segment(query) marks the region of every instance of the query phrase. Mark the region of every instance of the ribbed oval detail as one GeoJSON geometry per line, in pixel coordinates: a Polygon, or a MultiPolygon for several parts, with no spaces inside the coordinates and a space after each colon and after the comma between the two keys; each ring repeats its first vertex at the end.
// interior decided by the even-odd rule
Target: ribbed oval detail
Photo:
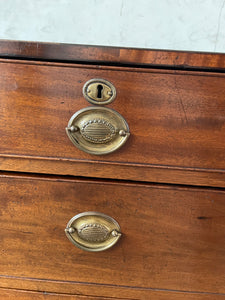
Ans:
{"type": "Polygon", "coordinates": [[[109,232],[107,228],[103,225],[99,224],[86,224],[86,225],[79,229],[78,232],[79,237],[83,239],[84,241],[93,242],[101,242],[105,241],[108,237],[109,232]]]}
{"type": "Polygon", "coordinates": [[[90,120],[83,125],[80,132],[84,139],[90,142],[98,144],[105,143],[106,143],[113,139],[113,138],[115,134],[115,129],[113,125],[107,121],[103,119],[93,119],[95,120],[90,120]]]}

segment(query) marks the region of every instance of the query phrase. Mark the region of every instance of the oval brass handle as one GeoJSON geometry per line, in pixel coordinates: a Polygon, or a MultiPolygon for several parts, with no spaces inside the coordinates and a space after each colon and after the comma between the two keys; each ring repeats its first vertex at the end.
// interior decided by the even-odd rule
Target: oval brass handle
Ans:
{"type": "Polygon", "coordinates": [[[87,107],[76,112],[71,118],[68,123],[66,130],[68,136],[74,145],[81,150],[88,153],[96,155],[108,154],[116,150],[122,146],[127,140],[130,134],[129,131],[129,127],[126,121],[119,113],[114,110],[108,108],[100,107],[87,107]]]}
{"type": "Polygon", "coordinates": [[[119,224],[115,220],[109,216],[102,213],[96,212],[85,212],[77,215],[72,218],[68,223],[66,227],[65,232],[69,240],[75,245],[79,248],[87,251],[96,252],[105,250],[113,246],[118,241],[121,236],[121,232],[119,224]]]}

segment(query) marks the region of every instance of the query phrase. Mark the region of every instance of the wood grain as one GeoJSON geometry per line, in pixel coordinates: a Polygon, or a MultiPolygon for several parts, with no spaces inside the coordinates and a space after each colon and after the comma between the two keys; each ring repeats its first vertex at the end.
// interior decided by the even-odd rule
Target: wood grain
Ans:
{"type": "Polygon", "coordinates": [[[61,294],[45,292],[34,292],[15,289],[6,289],[0,288],[0,297],[5,300],[15,300],[13,299],[22,300],[43,300],[47,299],[52,300],[82,300],[111,300],[109,299],[121,300],[128,299],[133,300],[137,299],[142,300],[150,300],[148,299],[155,300],[178,300],[182,299],[189,300],[221,300],[225,299],[225,295],[206,294],[190,293],[177,292],[161,291],[138,291],[132,296],[126,295],[129,297],[123,298],[107,297],[91,296],[73,295],[65,294],[61,294]]]}
{"type": "Polygon", "coordinates": [[[1,289],[0,287],[0,295],[1,299],[8,300],[15,300],[13,299],[22,300],[31,300],[35,299],[40,300],[46,300],[44,299],[51,300],[99,300],[106,300],[108,299],[123,300],[123,298],[114,298],[96,297],[77,295],[60,294],[43,292],[36,292],[20,290],[10,289],[1,289]]]}
{"type": "Polygon", "coordinates": [[[215,293],[225,293],[225,276],[224,272],[225,244],[224,236],[225,224],[225,192],[217,189],[187,188],[158,185],[118,183],[108,182],[79,180],[66,178],[17,176],[2,175],[0,183],[1,197],[1,251],[0,274],[14,277],[33,278],[68,282],[73,283],[86,283],[99,285],[118,286],[125,289],[129,287],[177,290],[181,291],[215,293]],[[98,211],[109,215],[116,219],[122,228],[123,236],[119,243],[109,250],[101,253],[89,253],[76,248],[65,236],[64,229],[69,219],[78,213],[86,211],[98,211]]]}
{"type": "Polygon", "coordinates": [[[143,181],[150,182],[168,183],[189,185],[206,186],[225,187],[225,172],[221,170],[215,170],[184,168],[179,168],[164,166],[155,166],[151,165],[149,166],[138,164],[139,165],[131,164],[123,164],[115,163],[111,164],[107,162],[97,161],[88,161],[70,160],[59,158],[46,158],[26,156],[6,155],[0,155],[0,166],[2,170],[11,171],[40,173],[49,174],[72,175],[85,177],[89,177],[91,176],[100,178],[113,179],[134,180],[138,179],[143,181]]]}
{"type": "Polygon", "coordinates": [[[126,64],[152,67],[153,66],[184,69],[193,68],[200,69],[217,69],[221,70],[225,69],[225,55],[217,53],[207,53],[193,52],[175,51],[157,50],[149,49],[123,48],[99,46],[77,45],[34,42],[11,41],[1,40],[0,43],[0,57],[7,57],[29,59],[54,60],[59,61],[92,62],[99,64],[106,63],[111,63],[123,65],[126,64]]]}
{"type": "MultiPolygon", "coordinates": [[[[1,65],[0,81],[1,85],[0,93],[2,110],[0,128],[1,138],[0,152],[3,156],[8,155],[19,157],[27,156],[54,159],[69,160],[76,168],[76,161],[83,162],[92,161],[104,163],[108,163],[112,166],[117,165],[129,165],[134,180],[147,180],[142,174],[143,168],[155,167],[172,168],[185,169],[190,168],[199,172],[210,171],[205,178],[207,186],[211,184],[210,172],[219,172],[224,178],[219,180],[224,182],[225,156],[225,120],[224,116],[225,108],[224,94],[225,90],[225,78],[223,74],[218,74],[147,70],[126,69],[113,67],[81,66],[64,65],[59,64],[47,65],[23,63],[3,63],[1,65]],[[127,143],[119,150],[112,154],[98,157],[84,153],[76,148],[70,141],[64,131],[70,118],[76,111],[89,105],[82,95],[82,86],[89,78],[101,77],[108,79],[116,86],[118,95],[116,100],[109,106],[122,114],[130,126],[131,136],[127,143]],[[138,169],[139,164],[142,169],[138,169]]],[[[96,176],[94,167],[88,176],[96,176]]],[[[118,171],[114,178],[123,178],[118,171]]],[[[107,177],[103,169],[100,176],[107,177]]],[[[30,163],[30,168],[29,172],[35,172],[30,163]]],[[[16,164],[14,170],[18,170],[16,164]]],[[[155,175],[154,181],[158,181],[155,175]]],[[[77,173],[67,173],[73,175],[77,173]]],[[[193,179],[192,184],[196,184],[193,179]]],[[[51,172],[50,168],[47,173],[51,172]]]]}
{"type": "Polygon", "coordinates": [[[0,173],[0,299],[72,299],[83,300],[87,299],[186,300],[225,300],[225,190],[220,188],[225,186],[225,73],[225,54],[218,54],[121,48],[11,41],[0,41],[0,97],[1,101],[0,118],[0,169],[5,171],[81,176],[80,178],[32,174],[0,173]],[[130,126],[131,136],[125,146],[113,154],[97,157],[83,153],[75,148],[66,136],[65,129],[70,118],[77,110],[91,105],[83,98],[82,87],[87,80],[98,77],[110,80],[117,88],[117,98],[110,106],[122,114],[130,126]],[[101,253],[88,253],[76,248],[65,236],[64,228],[71,217],[83,211],[98,211],[110,215],[119,222],[123,233],[122,239],[111,249],[101,253]],[[168,185],[150,184],[146,182],[170,183],[168,185]],[[171,184],[191,185],[196,187],[180,186],[171,184]],[[90,180],[83,177],[95,177],[90,180]]]}

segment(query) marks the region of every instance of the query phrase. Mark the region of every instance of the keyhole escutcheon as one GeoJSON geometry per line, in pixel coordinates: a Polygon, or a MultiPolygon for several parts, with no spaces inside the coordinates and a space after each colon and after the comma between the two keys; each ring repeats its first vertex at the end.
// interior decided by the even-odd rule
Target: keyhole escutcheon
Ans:
{"type": "Polygon", "coordinates": [[[83,89],[83,94],[86,100],[87,100],[91,103],[97,105],[105,105],[111,103],[116,97],[116,90],[112,83],[104,79],[100,79],[99,78],[95,79],[91,79],[84,84],[83,89]]]}
{"type": "Polygon", "coordinates": [[[97,87],[97,98],[101,99],[102,97],[103,90],[103,86],[99,84],[97,87]]]}

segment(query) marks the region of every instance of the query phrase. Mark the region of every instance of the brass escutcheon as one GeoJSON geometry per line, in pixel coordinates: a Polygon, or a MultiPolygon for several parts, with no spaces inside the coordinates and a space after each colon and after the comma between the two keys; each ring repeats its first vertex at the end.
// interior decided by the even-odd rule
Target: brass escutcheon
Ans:
{"type": "Polygon", "coordinates": [[[86,100],[91,103],[97,105],[103,105],[111,103],[115,98],[116,96],[116,90],[112,83],[104,79],[92,79],[88,81],[84,84],[83,90],[83,94],[86,100]]]}
{"type": "Polygon", "coordinates": [[[130,134],[128,125],[124,118],[120,114],[114,110],[108,108],[102,107],[87,107],[76,112],[71,118],[66,129],[67,134],[70,139],[75,146],[81,150],[88,153],[96,155],[108,154],[116,150],[122,146],[127,140],[130,134]]]}
{"type": "Polygon", "coordinates": [[[119,224],[115,220],[109,216],[102,213],[96,212],[85,212],[77,215],[72,218],[68,223],[66,227],[65,232],[69,240],[75,245],[79,248],[87,251],[96,252],[105,250],[113,246],[118,241],[121,236],[121,232],[119,224]]]}

